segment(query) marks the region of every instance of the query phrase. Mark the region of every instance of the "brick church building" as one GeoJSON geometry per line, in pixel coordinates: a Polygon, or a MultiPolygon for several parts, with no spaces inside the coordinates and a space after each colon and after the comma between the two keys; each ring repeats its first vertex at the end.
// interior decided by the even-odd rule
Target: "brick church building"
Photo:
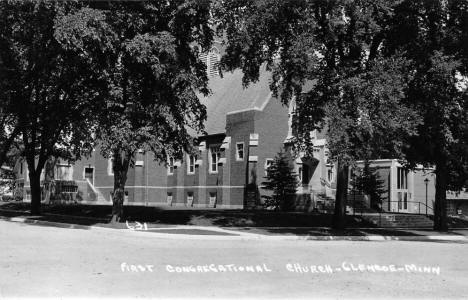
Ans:
{"type": "MultiPolygon", "coordinates": [[[[262,72],[258,82],[242,88],[242,71],[237,71],[218,76],[216,66],[220,56],[219,50],[215,47],[204,58],[210,78],[209,86],[212,92],[210,96],[201,98],[201,102],[206,105],[207,117],[205,128],[207,134],[198,137],[198,155],[186,155],[181,161],[168,158],[167,165],[155,162],[151,153],[136,153],[135,166],[128,171],[124,205],[202,208],[238,209],[258,205],[261,194],[267,193],[260,188],[269,166],[279,151],[288,148],[288,141],[292,136],[291,124],[295,109],[293,100],[288,108],[281,104],[280,100],[273,97],[269,88],[270,74],[262,72]]],[[[72,202],[87,204],[112,204],[111,195],[113,188],[112,160],[103,158],[96,149],[89,158],[80,160],[71,165],[65,162],[57,161],[49,165],[43,175],[44,182],[51,185],[42,195],[43,201],[72,202]]],[[[435,177],[430,170],[418,169],[414,171],[404,170],[397,160],[373,160],[372,165],[377,168],[386,190],[381,206],[383,211],[410,213],[432,213],[435,190],[435,177]]],[[[336,174],[333,164],[329,163],[325,137],[319,132],[312,132],[314,147],[313,156],[291,157],[291,164],[299,180],[296,198],[296,209],[308,211],[315,209],[332,211],[336,186],[336,174]]],[[[15,167],[17,182],[16,196],[30,202],[30,191],[25,160],[19,160],[15,167]]],[[[468,193],[454,194],[448,192],[449,212],[468,214],[468,193]]],[[[372,206],[366,198],[349,193],[348,200],[349,206],[355,207],[357,202],[361,205],[372,206]]]]}
{"type": "MultiPolygon", "coordinates": [[[[160,206],[211,207],[230,209],[244,208],[245,205],[255,205],[263,192],[261,188],[253,191],[246,191],[246,186],[259,186],[264,179],[269,165],[278,152],[285,148],[285,144],[291,135],[291,119],[293,115],[293,109],[282,105],[279,100],[272,97],[269,87],[270,74],[263,72],[258,82],[246,88],[242,88],[242,72],[226,73],[222,78],[215,73],[216,64],[220,52],[215,47],[205,58],[210,79],[209,87],[213,93],[208,97],[202,97],[201,101],[207,107],[206,135],[198,136],[198,156],[187,155],[181,160],[168,159],[167,165],[155,162],[151,153],[137,153],[134,167],[129,170],[125,201],[126,205],[160,206]],[[246,198],[251,199],[248,204],[246,198]]],[[[113,186],[112,160],[103,158],[96,149],[89,158],[80,160],[71,165],[65,162],[57,161],[43,174],[43,179],[53,179],[53,188],[43,194],[43,201],[72,201],[89,204],[111,204],[111,194],[113,186]]],[[[310,187],[315,185],[332,188],[334,179],[332,168],[326,164],[325,140],[317,137],[317,149],[313,160],[297,159],[294,163],[295,172],[300,174],[301,185],[298,190],[298,194],[310,194],[310,187]]],[[[20,159],[15,168],[17,179],[17,193],[25,201],[30,201],[30,193],[26,163],[20,159]]]]}

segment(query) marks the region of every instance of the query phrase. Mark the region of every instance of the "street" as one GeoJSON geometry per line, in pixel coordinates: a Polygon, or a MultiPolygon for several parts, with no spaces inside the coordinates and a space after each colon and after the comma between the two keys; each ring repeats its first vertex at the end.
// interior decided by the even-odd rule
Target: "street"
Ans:
{"type": "Polygon", "coordinates": [[[466,298],[468,294],[468,244],[457,242],[384,241],[380,242],[330,241],[288,241],[236,240],[194,239],[186,240],[166,239],[147,233],[128,230],[96,229],[91,230],[59,228],[0,221],[0,298],[36,297],[69,298],[73,297],[88,298],[133,297],[154,298],[393,298],[466,298]]]}

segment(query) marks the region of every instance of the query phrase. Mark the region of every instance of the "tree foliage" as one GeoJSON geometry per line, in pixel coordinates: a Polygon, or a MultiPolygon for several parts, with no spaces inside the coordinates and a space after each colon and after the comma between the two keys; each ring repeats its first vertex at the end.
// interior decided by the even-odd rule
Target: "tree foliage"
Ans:
{"type": "Polygon", "coordinates": [[[434,229],[447,230],[446,209],[446,189],[459,190],[466,183],[468,167],[467,134],[467,105],[468,96],[466,85],[468,54],[468,1],[421,1],[403,1],[395,7],[395,14],[392,22],[386,49],[387,53],[402,52],[411,62],[411,68],[414,75],[410,82],[407,97],[411,105],[421,116],[423,121],[417,128],[417,134],[407,141],[406,158],[411,165],[420,164],[427,166],[435,166],[436,180],[435,219],[434,229]]]}
{"type": "Polygon", "coordinates": [[[370,205],[372,209],[380,210],[381,208],[382,200],[384,199],[383,195],[388,192],[388,191],[384,185],[384,181],[380,177],[377,168],[370,166],[369,162],[365,162],[363,168],[357,168],[353,169],[355,176],[351,178],[351,186],[353,190],[353,193],[358,193],[370,197],[370,205]]]}
{"type": "Polygon", "coordinates": [[[282,151],[277,154],[267,172],[266,181],[262,183],[262,188],[271,191],[271,195],[261,195],[265,199],[264,204],[265,207],[277,210],[287,211],[293,208],[294,200],[298,183],[296,174],[294,173],[290,164],[290,159],[286,156],[285,152],[282,151]]]}
{"type": "Polygon", "coordinates": [[[122,218],[123,208],[123,197],[128,168],[132,165],[135,153],[140,150],[152,152],[157,160],[165,162],[168,156],[181,157],[184,150],[189,152],[192,139],[188,131],[202,132],[206,113],[205,108],[198,99],[198,93],[208,95],[206,67],[199,58],[199,49],[206,50],[211,46],[213,35],[209,23],[210,1],[180,1],[141,1],[93,3],[71,14],[65,15],[58,22],[64,29],[59,38],[62,44],[79,56],[95,63],[94,74],[101,79],[100,94],[105,100],[106,109],[100,114],[98,135],[101,152],[105,157],[112,157],[114,173],[113,219],[117,221],[122,218]]]}
{"type": "Polygon", "coordinates": [[[396,52],[388,56],[383,52],[385,39],[396,2],[383,1],[349,1],[345,0],[327,1],[277,1],[269,0],[259,1],[240,0],[219,3],[216,13],[220,20],[218,29],[224,33],[227,39],[226,53],[221,61],[221,67],[226,70],[241,68],[244,73],[244,85],[257,80],[262,65],[272,72],[271,90],[286,104],[295,97],[297,108],[297,117],[294,124],[296,134],[296,148],[310,152],[313,145],[309,135],[312,130],[326,128],[328,144],[333,159],[338,165],[337,193],[335,207],[334,227],[343,229],[349,166],[357,159],[368,159],[385,156],[394,157],[402,154],[402,146],[404,138],[415,134],[420,118],[413,108],[405,105],[408,80],[411,75],[408,59],[396,52]],[[313,83],[313,89],[303,89],[313,83]]]}
{"type": "MultiPolygon", "coordinates": [[[[78,158],[82,152],[91,148],[94,110],[97,97],[92,87],[97,80],[89,70],[89,66],[62,46],[56,38],[56,34],[61,30],[60,25],[56,24],[57,16],[75,8],[76,3],[68,2],[26,1],[9,1],[0,2],[0,90],[1,114],[10,118],[9,126],[10,138],[18,134],[21,138],[29,171],[32,198],[31,203],[31,213],[35,214],[40,213],[40,175],[45,163],[49,157],[61,157],[67,159],[78,158]]],[[[3,151],[7,150],[9,144],[3,143],[3,151]]]]}

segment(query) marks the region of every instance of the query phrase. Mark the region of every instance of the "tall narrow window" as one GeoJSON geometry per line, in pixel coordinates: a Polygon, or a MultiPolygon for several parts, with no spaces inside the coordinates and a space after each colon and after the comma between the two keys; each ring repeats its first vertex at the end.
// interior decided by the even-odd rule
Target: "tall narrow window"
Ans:
{"type": "Polygon", "coordinates": [[[192,175],[190,174],[195,174],[195,163],[197,159],[197,156],[193,155],[188,155],[187,158],[188,163],[187,168],[187,174],[192,175]]]}
{"type": "Polygon", "coordinates": [[[169,175],[173,175],[174,171],[174,159],[173,157],[169,157],[168,159],[167,174],[169,175]]]}
{"type": "Polygon", "coordinates": [[[273,162],[273,159],[269,158],[268,157],[265,161],[265,176],[268,176],[268,171],[271,166],[273,162]]]}
{"type": "Polygon", "coordinates": [[[216,47],[213,47],[208,55],[208,61],[207,68],[208,76],[214,76],[219,74],[219,70],[218,72],[220,58],[219,51],[216,47]]]}
{"type": "Polygon", "coordinates": [[[113,158],[109,158],[108,161],[108,175],[110,176],[114,175],[113,168],[113,158]]]}
{"type": "Polygon", "coordinates": [[[309,169],[308,165],[304,164],[302,169],[301,172],[302,172],[301,177],[301,184],[308,184],[309,182],[309,169]]]}
{"type": "Polygon", "coordinates": [[[397,189],[407,189],[407,176],[408,172],[406,169],[399,167],[397,169],[397,189]]]}
{"type": "Polygon", "coordinates": [[[221,155],[220,152],[220,147],[218,146],[213,146],[209,148],[209,160],[210,164],[209,165],[209,169],[210,173],[217,173],[218,171],[218,163],[221,155]]]}
{"type": "Polygon", "coordinates": [[[398,209],[407,210],[408,208],[408,203],[407,178],[408,170],[405,169],[401,167],[397,167],[397,190],[401,190],[397,192],[398,205],[398,209]]]}
{"type": "Polygon", "coordinates": [[[239,161],[243,161],[244,159],[244,143],[242,142],[240,143],[236,143],[236,160],[239,161]]]}
{"type": "Polygon", "coordinates": [[[329,182],[332,182],[334,178],[333,167],[334,166],[330,166],[328,170],[327,171],[327,177],[329,182]]]}
{"type": "Polygon", "coordinates": [[[212,47],[209,52],[204,52],[200,53],[200,58],[202,62],[206,65],[206,70],[208,77],[216,76],[219,75],[219,70],[220,54],[219,50],[215,47],[212,47]]]}

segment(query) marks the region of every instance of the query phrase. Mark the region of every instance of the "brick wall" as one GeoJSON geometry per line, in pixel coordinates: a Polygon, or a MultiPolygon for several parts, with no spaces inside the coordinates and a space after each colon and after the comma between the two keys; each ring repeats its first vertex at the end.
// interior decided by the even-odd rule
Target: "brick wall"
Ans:
{"type": "Polygon", "coordinates": [[[248,111],[246,112],[241,112],[227,115],[226,135],[231,137],[231,149],[228,161],[230,165],[230,186],[232,187],[229,192],[230,205],[243,206],[244,202],[244,188],[247,178],[247,168],[249,155],[254,155],[249,149],[250,134],[255,132],[255,125],[254,123],[255,111],[248,111]],[[244,143],[244,159],[240,161],[236,160],[236,143],[244,143]]]}
{"type": "MultiPolygon", "coordinates": [[[[256,154],[258,157],[256,168],[257,176],[257,184],[261,185],[261,183],[265,181],[265,167],[266,159],[272,159],[282,150],[284,150],[284,142],[288,133],[288,108],[282,105],[279,99],[273,98],[272,97],[262,112],[256,112],[255,117],[255,133],[259,134],[258,146],[256,150],[256,154]]],[[[259,190],[261,195],[268,193],[260,188],[259,190]]]]}

